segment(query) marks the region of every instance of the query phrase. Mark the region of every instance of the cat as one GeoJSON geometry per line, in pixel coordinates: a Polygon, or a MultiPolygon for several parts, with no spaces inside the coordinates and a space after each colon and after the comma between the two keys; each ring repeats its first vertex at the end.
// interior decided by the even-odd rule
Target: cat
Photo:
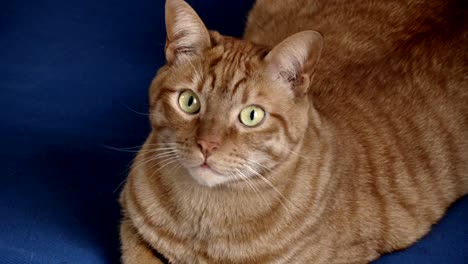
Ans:
{"type": "Polygon", "coordinates": [[[167,42],[165,48],[166,64],[157,72],[149,91],[151,132],[135,159],[120,198],[123,211],[121,226],[122,260],[124,264],[147,264],[164,263],[156,256],[155,250],[171,263],[183,264],[200,263],[248,264],[255,263],[369,263],[385,253],[406,248],[428,233],[432,225],[440,219],[451,204],[468,192],[468,35],[467,10],[462,1],[422,0],[356,1],[334,0],[257,0],[249,14],[243,39],[229,37],[207,29],[195,11],[184,0],[166,0],[166,18],[167,42]]]}

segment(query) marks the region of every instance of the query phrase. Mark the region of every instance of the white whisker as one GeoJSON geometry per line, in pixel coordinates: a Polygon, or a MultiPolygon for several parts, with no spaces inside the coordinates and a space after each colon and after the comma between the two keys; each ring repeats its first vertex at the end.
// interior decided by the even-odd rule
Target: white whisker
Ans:
{"type": "MultiPolygon", "coordinates": [[[[296,207],[290,200],[285,197],[285,195],[280,192],[277,187],[275,187],[273,183],[265,177],[250,166],[247,164],[246,163],[246,168],[248,169],[257,176],[275,191],[280,197],[278,200],[288,212],[289,210],[285,203],[284,205],[283,200],[287,202],[292,206],[296,208],[296,207]]],[[[246,160],[253,163],[255,163],[257,162],[250,160],[246,160]]],[[[266,169],[268,169],[262,165],[261,166],[266,169]]]]}
{"type": "Polygon", "coordinates": [[[166,147],[168,148],[164,147],[166,148],[158,148],[148,149],[144,149],[140,150],[140,152],[145,153],[154,153],[168,151],[172,151],[177,150],[173,147],[166,147]]]}
{"type": "Polygon", "coordinates": [[[135,153],[139,151],[136,149],[141,147],[141,146],[129,148],[122,148],[114,147],[106,145],[102,145],[103,147],[108,149],[111,150],[123,152],[130,152],[135,153]]]}
{"type": "Polygon", "coordinates": [[[163,163],[163,162],[159,163],[158,164],[159,168],[154,171],[151,175],[152,178],[157,172],[171,164],[173,164],[175,162],[179,161],[179,158],[177,157],[173,157],[175,158],[169,158],[165,160],[164,164],[160,164],[163,163]]]}
{"type": "Polygon", "coordinates": [[[120,182],[118,186],[114,189],[113,193],[116,193],[120,188],[127,180],[127,176],[125,179],[120,182]]]}
{"type": "MultiPolygon", "coordinates": [[[[127,152],[149,153],[150,154],[154,153],[156,155],[148,155],[150,156],[139,160],[134,160],[130,163],[122,174],[126,174],[131,168],[135,170],[152,162],[157,162],[149,168],[160,165],[165,166],[169,163],[178,159],[178,153],[176,147],[179,143],[159,143],[155,144],[145,144],[150,147],[153,146],[159,146],[153,149],[147,149],[133,150],[144,146],[146,145],[141,146],[130,147],[124,148],[118,148],[105,145],[103,146],[112,150],[127,152]]],[[[113,192],[117,192],[120,188],[126,181],[126,177],[122,182],[120,182],[113,192]]]]}
{"type": "Polygon", "coordinates": [[[120,103],[120,104],[132,112],[133,112],[140,115],[148,116],[150,115],[149,113],[145,113],[139,112],[133,109],[127,105],[123,103],[120,103]]]}
{"type": "Polygon", "coordinates": [[[307,159],[313,159],[313,157],[311,156],[305,156],[296,152],[293,151],[289,149],[286,149],[288,152],[297,156],[307,159]]]}
{"type": "MultiPolygon", "coordinates": [[[[164,162],[167,159],[175,157],[178,157],[178,154],[174,152],[175,153],[163,153],[153,156],[151,156],[147,158],[140,161],[137,161],[134,165],[133,169],[137,169],[149,163],[157,161],[161,159],[163,159],[163,160],[156,163],[157,164],[164,162]]],[[[149,167],[152,168],[153,166],[149,167]]]]}
{"type": "Polygon", "coordinates": [[[104,144],[100,145],[103,147],[112,150],[126,152],[137,152],[144,146],[158,146],[169,147],[173,147],[179,144],[180,143],[170,142],[168,143],[164,143],[148,144],[130,147],[117,147],[111,146],[104,144]]]}
{"type": "Polygon", "coordinates": [[[262,168],[265,172],[271,172],[271,169],[270,169],[264,165],[253,160],[247,159],[245,160],[248,162],[254,163],[253,164],[258,166],[262,168]]]}
{"type": "Polygon", "coordinates": [[[245,181],[258,197],[264,201],[266,203],[268,203],[268,201],[262,196],[260,191],[249,178],[238,169],[236,169],[236,172],[238,172],[234,175],[240,177],[240,179],[245,181]]]}

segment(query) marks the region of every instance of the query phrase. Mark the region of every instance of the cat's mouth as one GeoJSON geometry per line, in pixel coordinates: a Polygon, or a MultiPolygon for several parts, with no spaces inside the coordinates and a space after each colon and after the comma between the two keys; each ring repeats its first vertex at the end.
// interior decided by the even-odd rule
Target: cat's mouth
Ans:
{"type": "Polygon", "coordinates": [[[206,161],[198,166],[202,169],[204,169],[209,170],[220,175],[222,175],[221,173],[214,169],[213,169],[206,161]]]}
{"type": "Polygon", "coordinates": [[[226,182],[230,180],[230,178],[215,169],[215,168],[205,161],[201,164],[189,170],[191,176],[199,183],[203,185],[211,187],[214,186],[219,185],[226,182]]]}

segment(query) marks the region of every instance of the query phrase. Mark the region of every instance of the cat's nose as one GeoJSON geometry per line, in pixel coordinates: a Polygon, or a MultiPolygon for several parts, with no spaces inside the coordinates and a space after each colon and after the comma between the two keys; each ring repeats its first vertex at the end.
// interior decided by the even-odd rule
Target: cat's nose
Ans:
{"type": "Polygon", "coordinates": [[[205,157],[206,158],[211,155],[214,150],[218,149],[218,148],[220,144],[220,140],[218,138],[212,137],[204,137],[197,140],[197,143],[205,157]]]}

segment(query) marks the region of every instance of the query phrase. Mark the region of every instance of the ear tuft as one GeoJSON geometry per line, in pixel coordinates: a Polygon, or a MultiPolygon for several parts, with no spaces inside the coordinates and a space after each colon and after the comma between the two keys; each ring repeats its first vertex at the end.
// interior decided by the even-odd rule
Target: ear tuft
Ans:
{"type": "Polygon", "coordinates": [[[315,31],[310,30],[297,33],[287,38],[277,45],[269,52],[265,58],[266,67],[265,65],[266,73],[273,79],[279,79],[289,84],[296,96],[302,96],[307,93],[314,70],[320,57],[323,45],[323,38],[321,34],[315,31]]]}
{"type": "Polygon", "coordinates": [[[210,47],[210,37],[207,29],[195,11],[183,0],[167,0],[165,8],[165,19],[167,35],[166,44],[166,59],[168,63],[172,64],[182,55],[186,55],[190,56],[195,55],[200,55],[206,48],[210,47]]]}

